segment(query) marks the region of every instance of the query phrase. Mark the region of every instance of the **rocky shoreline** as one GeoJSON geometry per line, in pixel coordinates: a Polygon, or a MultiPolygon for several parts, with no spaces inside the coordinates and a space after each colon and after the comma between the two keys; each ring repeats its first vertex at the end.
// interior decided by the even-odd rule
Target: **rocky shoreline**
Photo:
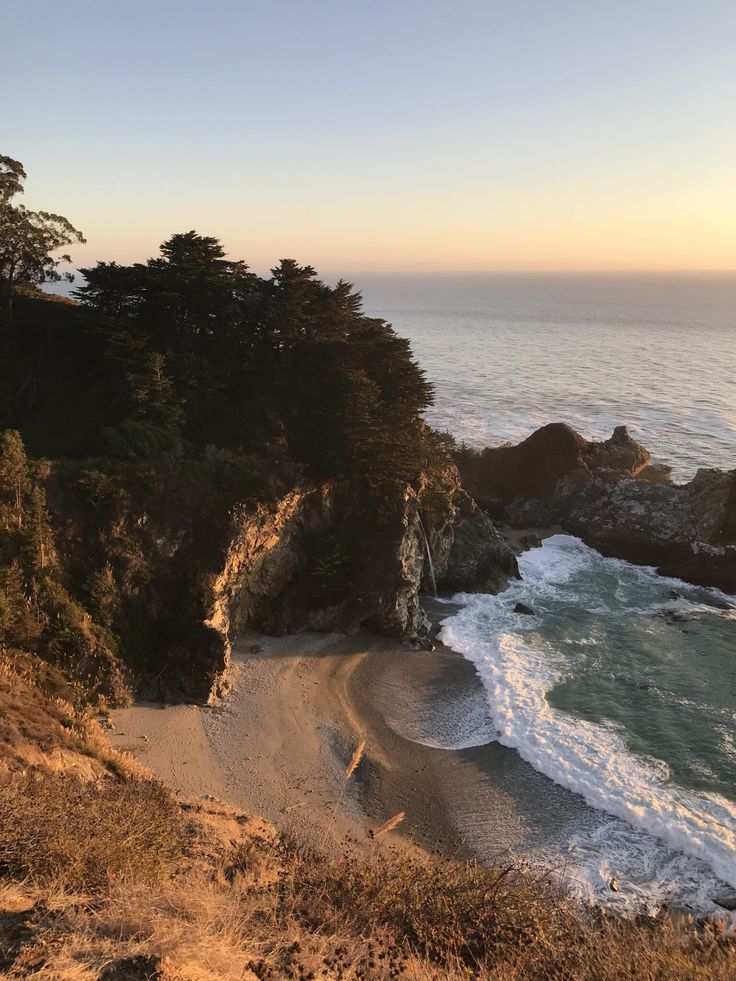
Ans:
{"type": "Polygon", "coordinates": [[[623,425],[606,442],[588,442],[565,424],[552,424],[542,428],[519,445],[458,453],[458,461],[465,486],[489,516],[514,528],[556,525],[606,555],[657,568],[662,575],[679,578],[697,585],[716,587],[727,593],[736,593],[736,472],[702,468],[690,482],[679,485],[672,482],[668,468],[652,463],[649,452],[634,440],[623,425]]]}
{"type": "Polygon", "coordinates": [[[204,624],[212,639],[214,692],[226,690],[232,641],[246,630],[259,629],[277,636],[304,630],[354,634],[363,627],[421,648],[430,642],[431,628],[419,593],[501,592],[519,573],[515,555],[520,545],[518,529],[554,527],[577,536],[600,553],[656,568],[663,575],[736,594],[736,471],[702,470],[686,485],[673,484],[667,467],[653,463],[650,454],[621,426],[604,442],[589,442],[565,424],[551,424],[537,431],[524,442],[481,451],[455,450],[455,463],[447,456],[425,486],[397,486],[383,513],[366,496],[340,484],[300,487],[268,506],[234,512],[220,571],[212,580],[211,600],[204,624]],[[341,567],[326,572],[339,578],[335,589],[315,590],[314,565],[325,561],[314,549],[319,541],[331,541],[354,556],[341,580],[341,567]]]}

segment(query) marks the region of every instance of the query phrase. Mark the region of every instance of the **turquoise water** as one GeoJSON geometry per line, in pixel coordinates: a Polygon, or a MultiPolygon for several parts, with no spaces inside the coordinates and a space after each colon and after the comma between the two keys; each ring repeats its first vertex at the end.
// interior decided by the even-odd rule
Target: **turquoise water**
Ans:
{"type": "MultiPolygon", "coordinates": [[[[597,900],[654,908],[664,900],[709,913],[725,883],[736,891],[736,599],[657,576],[653,571],[603,557],[570,536],[556,536],[520,558],[524,579],[499,596],[465,596],[461,611],[444,623],[443,640],[473,663],[484,686],[490,728],[533,767],[586,800],[601,815],[598,830],[569,843],[573,874],[597,900]],[[532,618],[512,612],[520,600],[536,609],[532,618]],[[611,874],[623,882],[615,897],[607,887],[611,874]]],[[[436,389],[436,405],[426,414],[429,422],[476,446],[518,441],[549,421],[565,421],[589,438],[606,438],[617,424],[625,424],[658,461],[671,465],[676,480],[690,479],[699,467],[736,467],[736,274],[670,275],[486,275],[360,276],[367,312],[388,319],[411,346],[436,389]]],[[[463,746],[470,737],[448,706],[448,724],[463,746]]]]}
{"type": "Polygon", "coordinates": [[[481,275],[359,276],[367,312],[391,320],[397,332],[411,340],[414,353],[436,387],[436,403],[426,416],[431,423],[475,445],[496,445],[507,440],[518,441],[549,421],[565,421],[589,438],[609,437],[615,425],[626,424],[659,461],[673,466],[676,479],[689,479],[700,466],[730,468],[736,466],[736,274],[688,275],[481,275]]]}
{"type": "Polygon", "coordinates": [[[474,663],[485,688],[489,713],[499,740],[556,782],[582,796],[591,806],[620,819],[604,843],[584,847],[600,866],[602,850],[623,882],[636,882],[638,898],[645,886],[651,903],[667,883],[671,900],[673,874],[688,890],[676,900],[702,912],[723,883],[736,890],[736,597],[658,576],[654,570],[603,557],[572,536],[556,535],[519,557],[523,579],[498,596],[465,595],[462,610],[444,622],[442,640],[474,663]],[[520,600],[534,610],[532,617],[513,612],[520,600]],[[673,869],[673,854],[682,856],[684,864],[673,869]],[[621,821],[637,834],[622,832],[621,821]]]}
{"type": "Polygon", "coordinates": [[[625,567],[610,571],[603,568],[595,579],[569,584],[582,596],[595,592],[595,613],[584,602],[573,607],[563,602],[544,612],[544,628],[533,641],[562,652],[564,678],[546,695],[550,707],[593,722],[610,724],[622,731],[628,750],[667,763],[670,780],[687,788],[722,795],[736,802],[736,603],[728,610],[712,609],[713,597],[683,585],[677,591],[681,598],[663,600],[662,582],[630,573],[625,567]]]}

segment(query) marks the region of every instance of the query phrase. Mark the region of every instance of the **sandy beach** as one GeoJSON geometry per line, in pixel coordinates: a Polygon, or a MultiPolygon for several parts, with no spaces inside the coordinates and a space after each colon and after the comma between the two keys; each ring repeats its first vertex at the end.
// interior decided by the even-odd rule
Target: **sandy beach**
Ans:
{"type": "Polygon", "coordinates": [[[210,795],[319,843],[339,847],[344,840],[370,845],[369,831],[401,810],[407,815],[393,841],[485,861],[510,855],[539,856],[555,867],[564,861],[565,840],[593,816],[581,799],[559,787],[524,763],[517,754],[494,741],[464,748],[436,748],[492,738],[482,686],[471,663],[441,645],[434,651],[414,651],[395,641],[366,632],[353,637],[306,633],[276,638],[255,634],[242,638],[233,654],[231,691],[212,706],[141,704],[114,713],[111,740],[116,747],[131,751],[184,800],[210,795]],[[356,746],[364,738],[367,752],[343,795],[343,772],[356,746]]]}

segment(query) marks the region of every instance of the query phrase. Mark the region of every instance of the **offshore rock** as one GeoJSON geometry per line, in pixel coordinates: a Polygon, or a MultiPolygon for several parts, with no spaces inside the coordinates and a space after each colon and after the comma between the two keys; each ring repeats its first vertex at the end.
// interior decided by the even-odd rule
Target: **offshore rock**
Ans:
{"type": "Polygon", "coordinates": [[[517,602],[514,608],[514,612],[518,614],[530,616],[536,615],[533,608],[522,602],[517,602]]]}
{"type": "Polygon", "coordinates": [[[736,471],[702,470],[687,484],[673,485],[668,468],[650,464],[650,454],[630,437],[625,427],[618,427],[610,439],[600,443],[586,441],[566,425],[554,424],[543,428],[519,445],[488,449],[462,462],[463,475],[477,498],[494,515],[519,528],[558,524],[604,554],[656,567],[662,574],[736,593],[736,471]]]}
{"type": "Polygon", "coordinates": [[[564,479],[581,480],[595,472],[634,477],[650,464],[650,454],[632,438],[624,426],[617,427],[610,439],[604,442],[589,442],[566,424],[554,423],[539,429],[520,444],[488,448],[462,462],[462,475],[465,485],[479,503],[500,516],[506,506],[518,500],[549,500],[564,479]]]}

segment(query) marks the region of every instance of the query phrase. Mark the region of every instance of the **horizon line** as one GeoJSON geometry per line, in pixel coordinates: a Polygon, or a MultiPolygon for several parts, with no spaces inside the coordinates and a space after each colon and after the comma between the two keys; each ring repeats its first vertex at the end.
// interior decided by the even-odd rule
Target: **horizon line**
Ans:
{"type": "MultiPolygon", "coordinates": [[[[418,276],[449,275],[626,275],[736,275],[736,267],[663,267],[641,268],[623,267],[579,268],[553,268],[541,267],[470,269],[449,269],[445,268],[421,269],[342,268],[351,275],[414,275],[418,276]]],[[[323,271],[330,274],[339,274],[341,270],[337,267],[325,267],[323,271]]]]}

